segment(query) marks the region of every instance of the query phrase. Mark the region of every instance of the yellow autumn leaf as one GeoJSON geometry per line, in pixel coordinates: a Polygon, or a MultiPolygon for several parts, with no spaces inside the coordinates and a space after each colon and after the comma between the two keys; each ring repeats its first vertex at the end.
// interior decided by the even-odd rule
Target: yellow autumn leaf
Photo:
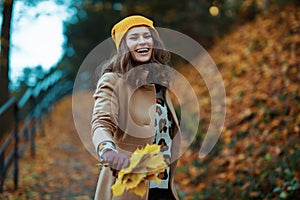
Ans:
{"type": "Polygon", "coordinates": [[[157,174],[163,172],[167,168],[167,164],[165,162],[162,154],[158,154],[160,151],[160,146],[155,144],[151,145],[146,145],[146,147],[142,149],[138,149],[134,152],[130,158],[130,165],[126,168],[119,171],[118,176],[118,180],[112,187],[114,197],[115,196],[119,196],[123,194],[125,190],[132,192],[139,196],[144,196],[146,192],[146,188],[145,181],[148,180],[154,180],[159,182],[159,184],[161,180],[157,177],[157,174]]]}
{"type": "Polygon", "coordinates": [[[137,187],[139,185],[140,181],[141,180],[146,177],[146,175],[139,173],[133,173],[129,175],[127,179],[122,182],[126,185],[127,190],[128,189],[131,189],[137,187]]]}
{"type": "Polygon", "coordinates": [[[142,158],[144,154],[140,153],[133,153],[130,158],[130,166],[128,166],[128,167],[123,170],[125,171],[132,171],[132,169],[136,167],[142,158]]]}
{"type": "Polygon", "coordinates": [[[134,152],[137,153],[146,154],[149,153],[158,153],[160,150],[160,146],[155,144],[151,145],[148,144],[144,147],[146,148],[138,149],[134,152]]]}
{"type": "Polygon", "coordinates": [[[152,174],[148,175],[146,179],[149,180],[157,181],[160,185],[161,181],[160,177],[159,179],[156,173],[154,174],[152,174]]]}
{"type": "Polygon", "coordinates": [[[131,170],[135,169],[134,173],[135,172],[136,173],[144,171],[143,168],[148,167],[140,164],[142,162],[143,162],[153,155],[159,152],[160,150],[160,146],[155,144],[149,145],[148,143],[144,148],[140,149],[138,149],[131,155],[130,160],[130,166],[127,168],[123,170],[128,171],[134,172],[131,170]],[[138,165],[139,163],[139,167],[136,166],[138,165]]]}
{"type": "Polygon", "coordinates": [[[124,169],[118,172],[118,179],[123,180],[126,175],[130,174],[130,171],[132,171],[127,168],[124,169]]]}
{"type": "Polygon", "coordinates": [[[147,166],[149,170],[154,170],[164,168],[167,166],[165,162],[162,154],[158,154],[156,155],[155,155],[151,157],[146,161],[145,162],[149,163],[149,165],[145,165],[147,166]]]}
{"type": "Polygon", "coordinates": [[[116,183],[112,186],[112,190],[113,196],[119,196],[123,194],[125,189],[126,185],[122,183],[123,182],[119,179],[117,179],[116,183]]]}
{"type": "Polygon", "coordinates": [[[142,197],[146,194],[147,189],[145,181],[141,181],[138,186],[129,190],[130,192],[134,193],[139,196],[142,197]]]}
{"type": "Polygon", "coordinates": [[[160,146],[155,144],[151,145],[148,144],[144,147],[146,148],[138,149],[131,155],[130,160],[130,165],[126,168],[120,171],[118,175],[118,176],[121,180],[122,178],[125,174],[132,173],[138,173],[145,172],[147,169],[152,168],[156,168],[154,167],[156,166],[160,166],[161,164],[162,163],[157,161],[163,161],[163,163],[164,163],[162,155],[159,155],[157,158],[156,155],[160,150],[160,146]],[[154,160],[153,157],[153,156],[155,156],[154,160]],[[156,165],[153,167],[152,166],[152,165],[156,165]],[[150,163],[151,165],[147,164],[150,163]]]}
{"type": "Polygon", "coordinates": [[[158,169],[149,171],[147,172],[147,176],[149,176],[153,174],[163,173],[165,170],[167,166],[167,165],[164,167],[162,167],[158,169]]]}

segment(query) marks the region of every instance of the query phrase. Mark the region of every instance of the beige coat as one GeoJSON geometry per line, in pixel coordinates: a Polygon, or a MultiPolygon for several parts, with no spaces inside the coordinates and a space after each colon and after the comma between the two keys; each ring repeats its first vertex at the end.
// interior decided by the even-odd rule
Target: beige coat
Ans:
{"type": "MultiPolygon", "coordinates": [[[[135,150],[153,142],[154,125],[155,117],[155,107],[156,103],[155,88],[154,84],[148,84],[136,89],[128,85],[125,80],[119,77],[114,73],[105,73],[101,78],[98,83],[96,91],[94,95],[95,102],[93,111],[92,126],[93,142],[96,148],[101,142],[110,141],[114,143],[118,151],[129,155],[135,150]]],[[[148,199],[148,190],[144,198],[140,198],[132,193],[126,192],[118,198],[112,198],[111,187],[117,179],[111,175],[112,174],[109,168],[103,168],[100,173],[95,196],[95,199],[100,200],[133,200],[148,199]]],[[[168,91],[166,91],[165,98],[166,98],[166,102],[172,114],[176,125],[174,129],[176,135],[173,140],[172,147],[172,160],[170,176],[171,189],[175,197],[178,199],[173,180],[176,163],[179,153],[180,132],[178,122],[168,91]]]]}

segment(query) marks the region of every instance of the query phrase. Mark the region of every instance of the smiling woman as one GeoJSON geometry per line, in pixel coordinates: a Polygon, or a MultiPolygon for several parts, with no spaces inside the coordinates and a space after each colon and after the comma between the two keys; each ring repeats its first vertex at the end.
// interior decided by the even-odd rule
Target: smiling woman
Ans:
{"type": "Polygon", "coordinates": [[[14,13],[12,23],[12,43],[10,65],[11,66],[10,75],[13,84],[20,75],[21,77],[23,68],[30,67],[42,66],[44,70],[47,70],[56,64],[61,58],[64,52],[63,46],[64,46],[65,39],[63,31],[63,22],[70,19],[74,12],[67,12],[67,5],[58,5],[53,1],[44,1],[34,6],[29,6],[20,1],[16,1],[14,8],[14,13]]]}
{"type": "MultiPolygon", "coordinates": [[[[111,31],[113,40],[115,43],[117,51],[115,55],[104,64],[100,65],[103,69],[94,94],[94,105],[92,117],[92,140],[99,157],[100,163],[108,168],[101,169],[96,189],[95,200],[105,199],[109,200],[114,199],[125,200],[129,199],[134,200],[172,200],[179,199],[174,184],[174,172],[178,157],[181,138],[181,132],[176,114],[171,100],[169,95],[171,82],[173,77],[168,65],[171,53],[166,50],[157,30],[153,25],[153,21],[143,16],[137,15],[133,15],[123,19],[114,26],[111,31]],[[146,168],[132,161],[130,157],[136,150],[148,145],[146,144],[152,144],[159,145],[159,153],[164,159],[166,168],[154,167],[158,171],[154,179],[144,181],[136,186],[146,192],[138,193],[133,193],[130,189],[125,191],[117,192],[112,192],[112,187],[117,181],[117,177],[121,176],[118,171],[125,168],[131,164],[135,165],[139,170],[134,172],[138,176],[149,175],[153,165],[156,166],[148,156],[143,157],[149,162],[146,168]]],[[[133,185],[127,182],[128,189],[133,185]]]]}
{"type": "Polygon", "coordinates": [[[129,30],[126,37],[126,43],[131,53],[132,58],[137,62],[141,63],[146,62],[150,59],[152,52],[153,44],[153,40],[151,34],[151,33],[147,27],[143,26],[139,27],[136,27],[129,30]]]}

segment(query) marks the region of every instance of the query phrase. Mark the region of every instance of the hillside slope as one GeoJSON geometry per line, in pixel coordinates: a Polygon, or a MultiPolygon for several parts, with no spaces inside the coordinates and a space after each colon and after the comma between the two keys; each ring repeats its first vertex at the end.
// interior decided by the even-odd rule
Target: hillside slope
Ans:
{"type": "MultiPolygon", "coordinates": [[[[268,13],[257,17],[254,21],[236,28],[232,33],[216,42],[215,46],[209,52],[216,63],[222,75],[225,85],[227,98],[226,103],[226,121],[221,137],[214,150],[205,160],[197,160],[197,153],[189,152],[181,159],[181,167],[178,171],[176,179],[185,199],[294,199],[300,195],[299,181],[300,163],[299,159],[300,153],[300,64],[300,8],[288,6],[283,8],[275,7],[270,9],[268,13]],[[186,194],[191,191],[191,195],[186,194]]],[[[209,97],[206,87],[200,84],[195,90],[205,98],[209,97]]],[[[201,115],[207,123],[210,116],[209,109],[201,109],[205,112],[201,115]]],[[[189,72],[188,76],[192,81],[195,74],[189,72]]]]}

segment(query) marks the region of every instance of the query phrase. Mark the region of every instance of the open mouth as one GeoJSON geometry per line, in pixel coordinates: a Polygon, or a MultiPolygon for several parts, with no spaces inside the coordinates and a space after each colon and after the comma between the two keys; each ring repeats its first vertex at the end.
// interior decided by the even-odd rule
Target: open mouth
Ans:
{"type": "Polygon", "coordinates": [[[142,49],[137,49],[136,52],[139,53],[148,53],[149,52],[149,48],[140,48],[142,49]]]}

